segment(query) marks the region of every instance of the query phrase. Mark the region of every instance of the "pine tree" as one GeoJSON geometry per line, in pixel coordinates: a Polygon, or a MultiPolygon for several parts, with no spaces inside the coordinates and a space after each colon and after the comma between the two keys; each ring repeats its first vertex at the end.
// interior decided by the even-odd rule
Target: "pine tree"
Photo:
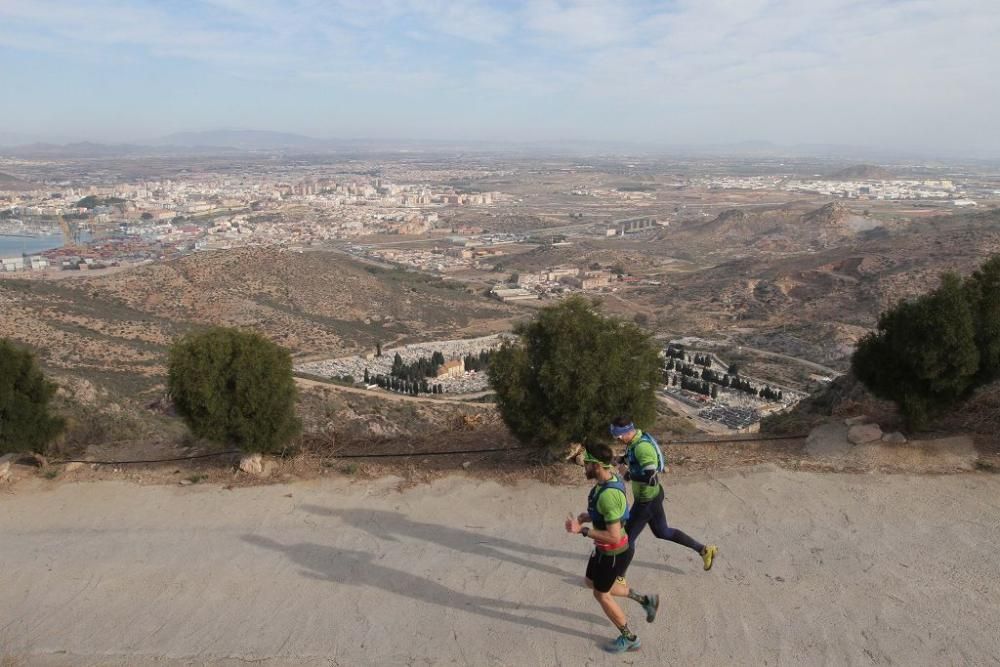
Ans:
{"type": "Polygon", "coordinates": [[[606,317],[599,312],[595,304],[575,295],[556,305],[541,309],[532,321],[518,326],[519,341],[515,344],[506,344],[491,356],[488,371],[501,415],[513,434],[524,442],[541,446],[561,446],[566,443],[606,437],[608,420],[619,414],[629,414],[639,423],[650,423],[655,417],[656,402],[655,393],[662,376],[659,352],[650,335],[632,322],[606,317]]]}
{"type": "Polygon", "coordinates": [[[299,433],[301,425],[296,414],[297,392],[292,372],[291,357],[287,351],[256,333],[220,327],[183,337],[170,348],[168,366],[168,388],[178,411],[196,436],[240,447],[247,451],[264,452],[275,451],[299,433]]]}
{"type": "Polygon", "coordinates": [[[975,330],[974,336],[980,359],[976,380],[977,384],[988,383],[1000,377],[1000,255],[996,255],[986,262],[966,280],[964,285],[966,296],[972,310],[975,330]]]}
{"type": "Polygon", "coordinates": [[[43,452],[48,444],[66,428],[64,420],[51,412],[50,401],[57,391],[56,385],[46,379],[31,353],[14,345],[6,339],[0,339],[0,454],[11,452],[32,451],[43,452]]]}
{"type": "Polygon", "coordinates": [[[945,274],[937,289],[914,300],[900,304],[880,316],[876,331],[862,338],[852,358],[852,369],[859,380],[877,396],[897,402],[910,427],[922,428],[933,413],[954,404],[972,389],[979,370],[980,354],[976,344],[976,323],[966,290],[957,275],[945,274]]]}

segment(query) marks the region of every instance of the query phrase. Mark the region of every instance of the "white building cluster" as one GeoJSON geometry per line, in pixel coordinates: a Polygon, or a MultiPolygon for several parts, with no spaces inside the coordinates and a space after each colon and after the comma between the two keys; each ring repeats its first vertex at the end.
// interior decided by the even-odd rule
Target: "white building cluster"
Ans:
{"type": "Polygon", "coordinates": [[[847,181],[815,180],[789,180],[783,186],[784,190],[854,199],[894,200],[929,199],[949,199],[957,196],[960,192],[952,180],[869,180],[847,181]]]}
{"type": "Polygon", "coordinates": [[[105,186],[55,187],[25,192],[0,193],[0,224],[17,225],[16,233],[58,234],[65,215],[74,229],[139,238],[147,242],[190,243],[192,248],[221,247],[261,243],[281,243],[305,245],[369,234],[423,235],[431,231],[439,222],[439,210],[451,206],[492,206],[504,198],[497,192],[461,192],[450,186],[433,186],[425,183],[398,184],[381,177],[315,173],[297,174],[288,169],[276,169],[274,173],[257,173],[250,167],[245,175],[192,174],[189,178],[152,180],[105,186]]]}

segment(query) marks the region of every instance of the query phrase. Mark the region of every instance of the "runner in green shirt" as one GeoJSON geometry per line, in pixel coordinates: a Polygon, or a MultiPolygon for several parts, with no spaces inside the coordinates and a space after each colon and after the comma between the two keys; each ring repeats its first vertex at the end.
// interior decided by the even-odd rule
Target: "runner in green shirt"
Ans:
{"type": "Polygon", "coordinates": [[[657,475],[665,470],[665,460],[657,442],[653,437],[636,428],[629,417],[616,417],[609,428],[613,437],[626,445],[625,454],[621,462],[624,469],[623,476],[632,483],[634,503],[628,522],[627,529],[630,544],[634,545],[639,535],[648,523],[655,537],[683,545],[697,552],[702,557],[705,571],[710,570],[718,550],[715,545],[703,545],[679,529],[670,527],[667,523],[664,508],[664,492],[657,475]]]}
{"type": "Polygon", "coordinates": [[[608,445],[598,444],[588,447],[584,459],[584,465],[587,478],[596,481],[588,497],[588,510],[576,517],[568,516],[565,525],[566,531],[572,534],[580,534],[594,542],[594,549],[586,569],[586,582],[605,613],[621,634],[604,648],[613,654],[638,650],[641,644],[639,638],[629,628],[626,615],[613,596],[627,597],[641,604],[646,612],[646,622],[653,622],[660,602],[657,594],[643,595],[635,592],[626,584],[625,575],[634,553],[624,525],[630,519],[624,482],[613,472],[613,452],[608,445]],[[592,523],[593,527],[581,524],[592,523]]]}

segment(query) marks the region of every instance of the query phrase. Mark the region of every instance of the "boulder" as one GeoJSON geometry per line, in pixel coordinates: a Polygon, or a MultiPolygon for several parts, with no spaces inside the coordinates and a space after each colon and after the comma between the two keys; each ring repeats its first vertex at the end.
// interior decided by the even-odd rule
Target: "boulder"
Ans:
{"type": "Polygon", "coordinates": [[[848,431],[848,439],[851,443],[856,445],[865,444],[881,440],[882,436],[881,428],[876,424],[859,424],[850,427],[848,431]]]}
{"type": "Polygon", "coordinates": [[[239,469],[244,472],[251,475],[258,476],[262,474],[263,468],[262,456],[258,453],[251,454],[248,454],[242,457],[239,464],[239,469]]]}
{"type": "Polygon", "coordinates": [[[12,455],[13,457],[13,463],[17,465],[41,468],[47,466],[47,459],[39,454],[27,452],[29,453],[21,453],[12,455]]]}
{"type": "Polygon", "coordinates": [[[897,431],[885,434],[882,437],[882,441],[886,443],[893,444],[904,444],[908,442],[907,438],[901,433],[897,431]]]}

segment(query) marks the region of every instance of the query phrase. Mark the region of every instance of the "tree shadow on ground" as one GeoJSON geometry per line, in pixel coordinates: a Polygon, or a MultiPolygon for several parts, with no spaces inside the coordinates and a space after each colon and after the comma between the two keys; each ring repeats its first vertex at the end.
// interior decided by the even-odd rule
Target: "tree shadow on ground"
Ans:
{"type": "MultiPolygon", "coordinates": [[[[570,583],[576,584],[582,582],[583,554],[539,547],[449,526],[415,521],[400,513],[377,510],[347,510],[331,509],[317,505],[305,504],[300,507],[309,513],[336,518],[383,541],[398,541],[398,536],[434,543],[444,547],[465,553],[502,560],[545,573],[563,577],[570,583]],[[578,575],[540,561],[539,557],[577,561],[580,565],[582,573],[578,575]],[[524,554],[520,556],[509,552],[524,554]]],[[[685,574],[682,570],[668,565],[635,560],[632,565],[664,570],[674,574],[685,574]]]]}
{"type": "Polygon", "coordinates": [[[480,615],[489,618],[594,641],[594,637],[586,632],[549,622],[523,613],[530,612],[550,614],[563,618],[573,618],[589,623],[607,623],[597,615],[553,607],[519,603],[488,598],[457,591],[425,578],[378,564],[371,553],[310,543],[284,544],[259,535],[244,535],[242,539],[253,546],[283,553],[302,568],[304,577],[345,585],[376,588],[421,602],[480,615]]]}

